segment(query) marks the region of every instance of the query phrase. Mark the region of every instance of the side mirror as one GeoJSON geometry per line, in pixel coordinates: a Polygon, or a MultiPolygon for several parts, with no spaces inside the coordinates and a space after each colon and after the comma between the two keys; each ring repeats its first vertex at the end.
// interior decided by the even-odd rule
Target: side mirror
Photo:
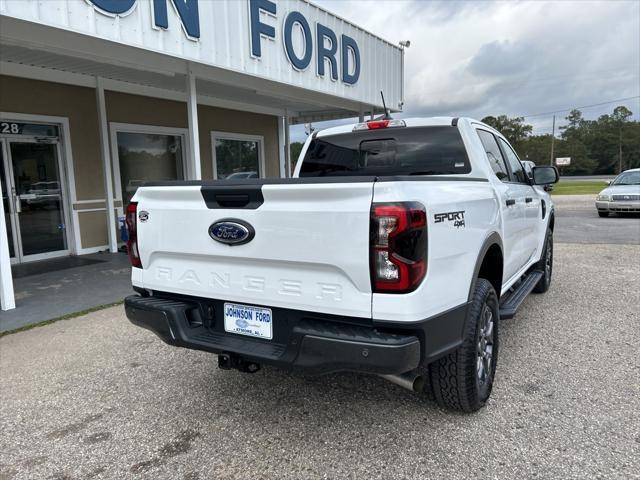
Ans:
{"type": "Polygon", "coordinates": [[[536,185],[548,185],[556,183],[559,181],[559,177],[558,170],[553,166],[539,166],[533,168],[533,183],[536,185]]]}
{"type": "Polygon", "coordinates": [[[606,182],[604,182],[608,185],[611,185],[612,181],[613,180],[606,180],[606,182]]]}

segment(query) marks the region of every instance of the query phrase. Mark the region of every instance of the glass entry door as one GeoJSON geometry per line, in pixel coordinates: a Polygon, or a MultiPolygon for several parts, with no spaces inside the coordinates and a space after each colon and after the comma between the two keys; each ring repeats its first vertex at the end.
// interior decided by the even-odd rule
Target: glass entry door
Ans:
{"type": "Polygon", "coordinates": [[[65,214],[64,209],[62,175],[59,158],[59,145],[57,139],[30,138],[7,139],[2,140],[4,153],[2,181],[3,193],[3,207],[8,220],[7,230],[9,234],[10,254],[16,261],[33,260],[68,254],[65,214]]]}
{"type": "Polygon", "coordinates": [[[0,140],[0,183],[2,194],[2,206],[4,213],[10,258],[15,259],[15,240],[12,225],[13,225],[12,208],[12,196],[7,178],[9,178],[7,172],[5,164],[5,160],[7,157],[7,146],[5,140],[0,140]]]}

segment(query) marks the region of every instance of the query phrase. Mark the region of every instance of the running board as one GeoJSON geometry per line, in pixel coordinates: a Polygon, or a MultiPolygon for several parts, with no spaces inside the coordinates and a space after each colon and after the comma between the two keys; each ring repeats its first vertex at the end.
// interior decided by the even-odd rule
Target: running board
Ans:
{"type": "Polygon", "coordinates": [[[514,317],[518,309],[523,302],[538,282],[543,277],[543,272],[538,270],[533,270],[523,278],[518,286],[504,297],[500,304],[500,309],[499,311],[501,319],[510,319],[514,317]]]}

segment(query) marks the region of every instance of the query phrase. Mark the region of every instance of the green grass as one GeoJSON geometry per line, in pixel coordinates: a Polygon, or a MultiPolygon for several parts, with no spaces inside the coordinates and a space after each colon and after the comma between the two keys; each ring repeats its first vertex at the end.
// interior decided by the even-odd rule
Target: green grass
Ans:
{"type": "Polygon", "coordinates": [[[592,180],[590,181],[561,181],[555,185],[551,193],[555,195],[572,195],[593,194],[597,194],[607,186],[606,182],[602,181],[592,180]]]}
{"type": "Polygon", "coordinates": [[[66,320],[74,318],[118,305],[122,304],[124,302],[117,302],[109,304],[103,305],[64,315],[53,319],[47,320],[37,323],[26,325],[22,327],[8,331],[0,332],[0,337],[7,335],[29,330],[33,328],[49,325],[50,324],[62,320],[66,320]]]}

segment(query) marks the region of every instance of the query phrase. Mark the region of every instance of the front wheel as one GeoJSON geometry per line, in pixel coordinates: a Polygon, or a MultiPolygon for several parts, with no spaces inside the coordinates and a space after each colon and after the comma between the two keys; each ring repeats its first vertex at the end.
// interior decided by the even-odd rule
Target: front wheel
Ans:
{"type": "Polygon", "coordinates": [[[474,412],[484,406],[491,393],[496,369],[498,350],[498,322],[499,318],[498,299],[492,284],[487,279],[479,278],[476,282],[471,303],[469,304],[465,327],[463,343],[456,351],[430,364],[428,370],[433,397],[441,407],[466,412],[474,412]]]}
{"type": "Polygon", "coordinates": [[[533,289],[533,292],[538,293],[544,293],[548,290],[550,286],[553,268],[553,232],[549,229],[547,232],[544,246],[544,250],[541,258],[536,268],[543,272],[543,276],[538,282],[533,289]]]}
{"type": "Polygon", "coordinates": [[[603,218],[609,217],[609,212],[607,211],[598,211],[598,215],[603,218]]]}

